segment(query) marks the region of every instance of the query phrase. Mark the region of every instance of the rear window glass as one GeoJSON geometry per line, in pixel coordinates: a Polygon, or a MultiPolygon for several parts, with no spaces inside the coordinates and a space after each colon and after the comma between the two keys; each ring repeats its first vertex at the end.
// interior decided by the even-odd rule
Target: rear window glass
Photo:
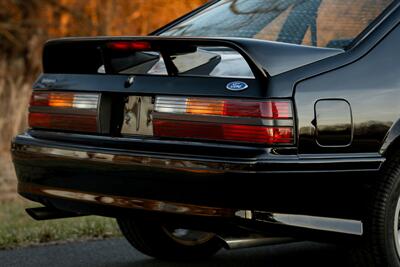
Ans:
{"type": "Polygon", "coordinates": [[[392,0],[221,0],[198,14],[162,33],[161,36],[198,36],[221,37],[238,37],[251,38],[321,47],[340,48],[345,48],[388,7],[392,0]]]}

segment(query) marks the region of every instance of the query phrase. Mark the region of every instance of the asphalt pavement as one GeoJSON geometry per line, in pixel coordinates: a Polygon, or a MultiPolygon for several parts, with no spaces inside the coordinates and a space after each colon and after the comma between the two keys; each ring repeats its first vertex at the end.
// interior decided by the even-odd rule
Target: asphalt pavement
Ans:
{"type": "Polygon", "coordinates": [[[334,246],[308,242],[303,242],[247,249],[233,250],[223,250],[215,256],[209,259],[198,262],[165,262],[153,259],[143,255],[134,249],[123,239],[109,239],[109,240],[77,242],[54,245],[47,245],[30,247],[4,251],[0,251],[0,267],[24,267],[37,266],[44,267],[48,266],[55,267],[79,266],[110,267],[166,267],[175,266],[180,267],[187,266],[206,267],[239,266],[287,267],[304,266],[309,267],[316,266],[320,267],[347,266],[344,252],[339,248],[334,246]]]}

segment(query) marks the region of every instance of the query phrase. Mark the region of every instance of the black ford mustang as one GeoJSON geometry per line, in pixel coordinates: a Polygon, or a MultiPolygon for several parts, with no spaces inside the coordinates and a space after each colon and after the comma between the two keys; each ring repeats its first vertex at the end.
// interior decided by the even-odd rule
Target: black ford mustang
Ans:
{"type": "Polygon", "coordinates": [[[29,131],[14,138],[12,152],[21,195],[45,206],[27,211],[35,219],[49,219],[93,214],[116,217],[124,235],[137,249],[151,256],[166,259],[189,259],[211,255],[223,247],[233,248],[303,240],[312,240],[341,243],[351,247],[352,254],[362,266],[400,266],[400,119],[400,2],[387,0],[221,0],[211,2],[146,37],[63,38],[46,42],[43,53],[43,72],[34,85],[29,111],[29,131]]]}

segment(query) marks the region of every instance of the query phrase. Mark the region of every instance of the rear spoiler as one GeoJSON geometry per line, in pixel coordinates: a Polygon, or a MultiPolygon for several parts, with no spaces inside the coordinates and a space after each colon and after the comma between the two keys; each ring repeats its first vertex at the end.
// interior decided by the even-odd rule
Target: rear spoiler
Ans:
{"type": "MultiPolygon", "coordinates": [[[[220,47],[229,48],[235,50],[246,60],[256,79],[260,81],[266,80],[269,76],[267,72],[263,67],[248,50],[248,47],[253,46],[261,41],[247,39],[233,38],[227,39],[205,38],[189,38],[181,37],[177,38],[148,36],[144,37],[105,37],[83,38],[66,38],[51,40],[45,44],[43,54],[43,67],[44,73],[73,74],[97,74],[99,66],[104,65],[107,73],[114,74],[110,65],[111,55],[109,49],[109,44],[120,42],[130,42],[145,43],[149,46],[144,49],[161,53],[167,66],[173,61],[170,60],[173,55],[185,53],[195,52],[198,47],[220,47]]],[[[173,70],[167,73],[171,76],[177,75],[173,70]]]]}

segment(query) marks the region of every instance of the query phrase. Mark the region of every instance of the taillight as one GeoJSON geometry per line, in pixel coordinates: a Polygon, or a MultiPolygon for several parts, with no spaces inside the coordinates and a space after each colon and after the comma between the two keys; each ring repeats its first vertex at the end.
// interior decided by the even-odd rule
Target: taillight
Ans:
{"type": "Polygon", "coordinates": [[[113,50],[126,51],[131,51],[129,50],[138,51],[148,51],[152,48],[150,43],[149,42],[141,41],[120,41],[116,42],[111,42],[107,44],[107,47],[113,50]]]}
{"type": "Polygon", "coordinates": [[[100,128],[99,121],[99,111],[98,113],[100,97],[100,94],[82,93],[58,92],[33,92],[30,103],[29,114],[29,126],[32,128],[40,128],[71,131],[90,132],[98,132],[100,128]]]}
{"type": "Polygon", "coordinates": [[[202,139],[220,141],[229,141],[264,144],[294,144],[294,129],[292,105],[291,101],[285,100],[275,100],[261,101],[229,99],[199,98],[165,97],[156,97],[155,110],[153,114],[153,123],[154,135],[158,137],[202,139]]]}

